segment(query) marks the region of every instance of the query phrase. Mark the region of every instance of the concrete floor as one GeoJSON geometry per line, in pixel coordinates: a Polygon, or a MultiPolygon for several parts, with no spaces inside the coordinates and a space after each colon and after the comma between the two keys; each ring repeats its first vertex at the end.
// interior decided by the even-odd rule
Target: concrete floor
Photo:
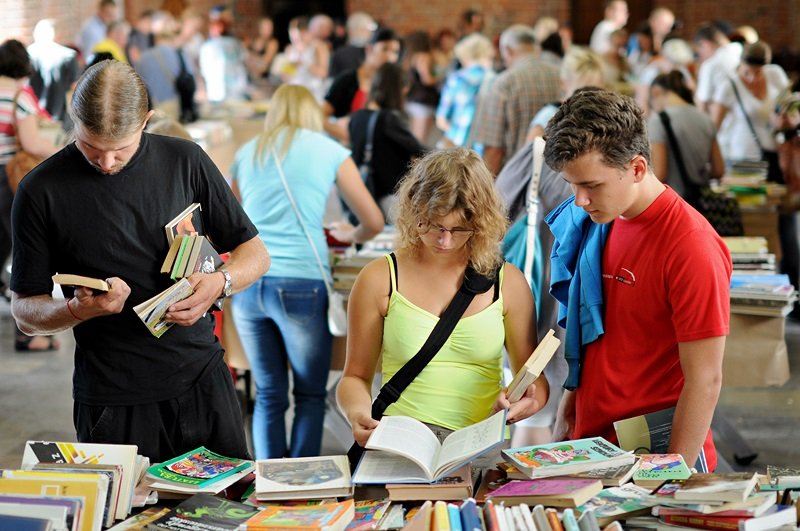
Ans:
{"type": "MultiPolygon", "coordinates": [[[[72,420],[71,379],[74,343],[71,333],[59,334],[62,345],[59,351],[37,353],[33,352],[17,353],[13,350],[13,323],[7,303],[0,298],[0,468],[16,468],[20,461],[24,442],[31,439],[74,440],[72,420]]],[[[767,464],[800,465],[800,376],[800,323],[789,321],[787,325],[786,336],[789,349],[790,364],[793,370],[791,379],[781,388],[749,388],[723,389],[717,412],[722,413],[729,423],[757,453],[757,457],[749,464],[737,462],[730,436],[717,442],[720,454],[733,469],[763,470],[767,464]]],[[[344,453],[349,445],[347,427],[336,414],[327,415],[322,453],[329,454],[344,453]]],[[[739,457],[746,456],[751,452],[739,450],[739,457]]],[[[332,373],[331,382],[335,381],[336,374],[332,373]]]]}

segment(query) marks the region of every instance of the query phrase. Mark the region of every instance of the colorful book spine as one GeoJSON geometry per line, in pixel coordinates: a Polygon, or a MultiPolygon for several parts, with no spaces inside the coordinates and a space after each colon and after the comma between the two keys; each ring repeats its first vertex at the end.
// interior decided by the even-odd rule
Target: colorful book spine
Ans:
{"type": "Polygon", "coordinates": [[[462,505],[460,510],[461,516],[461,524],[463,531],[483,531],[483,526],[480,517],[480,511],[474,499],[469,497],[462,505]]]}
{"type": "Polygon", "coordinates": [[[573,510],[569,508],[563,510],[561,522],[565,531],[579,531],[578,523],[573,510]]]}
{"type": "Polygon", "coordinates": [[[446,502],[442,501],[437,501],[434,505],[434,516],[433,531],[450,531],[450,522],[449,513],[446,502]]]}
{"type": "Polygon", "coordinates": [[[447,504],[448,515],[449,525],[451,531],[462,531],[461,517],[459,508],[457,505],[450,503],[452,504],[447,504]]]}

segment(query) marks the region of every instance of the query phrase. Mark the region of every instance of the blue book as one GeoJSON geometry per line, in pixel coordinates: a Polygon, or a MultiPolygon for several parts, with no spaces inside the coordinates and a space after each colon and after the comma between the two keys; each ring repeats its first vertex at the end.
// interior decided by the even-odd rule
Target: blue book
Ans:
{"type": "Polygon", "coordinates": [[[462,527],[461,518],[459,507],[452,503],[447,505],[450,528],[451,531],[462,531],[462,527]]]}
{"type": "Polygon", "coordinates": [[[23,531],[48,531],[51,527],[51,521],[48,519],[4,515],[0,515],[0,529],[6,530],[23,531]]]}
{"type": "Polygon", "coordinates": [[[463,503],[460,510],[461,516],[461,526],[464,531],[483,531],[483,526],[481,521],[479,509],[474,499],[472,498],[467,498],[463,503]]]}

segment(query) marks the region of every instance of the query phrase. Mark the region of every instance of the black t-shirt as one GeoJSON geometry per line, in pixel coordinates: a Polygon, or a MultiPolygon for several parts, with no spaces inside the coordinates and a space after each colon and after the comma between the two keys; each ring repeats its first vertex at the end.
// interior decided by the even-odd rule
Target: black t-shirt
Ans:
{"type": "MultiPolygon", "coordinates": [[[[26,295],[50,294],[53,288],[51,277],[55,272],[79,274],[99,278],[119,276],[132,290],[120,314],[90,319],[73,327],[76,344],[73,395],[75,400],[92,405],[126,405],[170,399],[188,390],[211,362],[220,358],[223,350],[213,334],[214,320],[210,312],[191,327],[174,326],[160,338],[153,337],[131,308],[169,287],[173,282],[159,270],[168,250],[164,226],[191,203],[201,203],[205,233],[220,252],[227,252],[257,235],[257,231],[236,200],[216,166],[196,144],[184,140],[144,133],[138,151],[118,175],[105,175],[93,168],[72,143],[39,166],[20,185],[12,210],[13,246],[12,291],[26,295]]],[[[68,298],[73,290],[64,288],[68,298]]]]}
{"type": "MultiPolygon", "coordinates": [[[[375,187],[375,198],[379,199],[392,193],[400,179],[408,170],[412,158],[424,154],[426,149],[411,133],[405,120],[399,111],[381,111],[375,124],[371,165],[372,176],[375,187]]],[[[370,117],[378,111],[364,109],[351,113],[349,129],[353,161],[360,166],[363,161],[370,117]]]]}
{"type": "Polygon", "coordinates": [[[334,110],[333,117],[340,118],[350,114],[353,100],[359,88],[359,83],[357,70],[353,70],[340,75],[334,79],[324,99],[330,103],[334,110]]]}
{"type": "Polygon", "coordinates": [[[346,72],[355,70],[361,65],[365,58],[365,48],[351,45],[348,44],[337,49],[332,53],[329,75],[334,78],[346,72]]]}

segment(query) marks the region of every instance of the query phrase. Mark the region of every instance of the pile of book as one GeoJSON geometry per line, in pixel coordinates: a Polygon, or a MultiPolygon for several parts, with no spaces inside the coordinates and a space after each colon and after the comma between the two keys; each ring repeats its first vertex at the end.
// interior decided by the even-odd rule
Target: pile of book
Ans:
{"type": "Polygon", "coordinates": [[[741,161],[733,163],[720,182],[722,189],[733,193],[741,207],[745,208],[752,207],[762,207],[774,203],[787,194],[785,185],[767,182],[768,164],[763,161],[741,161]]]}
{"type": "Polygon", "coordinates": [[[776,262],[774,253],[768,253],[768,243],[766,238],[762,237],[751,237],[744,236],[740,237],[724,237],[723,239],[731,254],[733,269],[737,271],[756,273],[762,272],[771,273],[775,272],[775,266],[776,262]]]}
{"type": "Polygon", "coordinates": [[[731,312],[751,315],[774,316],[787,316],[792,310],[794,304],[798,297],[795,287],[790,284],[788,275],[782,274],[751,274],[734,271],[731,280],[730,296],[731,300],[731,312]]]}
{"type": "Polygon", "coordinates": [[[137,447],[132,445],[97,444],[41,441],[27,441],[19,470],[0,470],[0,529],[15,530],[34,529],[76,531],[98,531],[128,517],[134,507],[146,505],[149,492],[137,489],[137,485],[149,462],[146,458],[137,454],[137,447]]]}

